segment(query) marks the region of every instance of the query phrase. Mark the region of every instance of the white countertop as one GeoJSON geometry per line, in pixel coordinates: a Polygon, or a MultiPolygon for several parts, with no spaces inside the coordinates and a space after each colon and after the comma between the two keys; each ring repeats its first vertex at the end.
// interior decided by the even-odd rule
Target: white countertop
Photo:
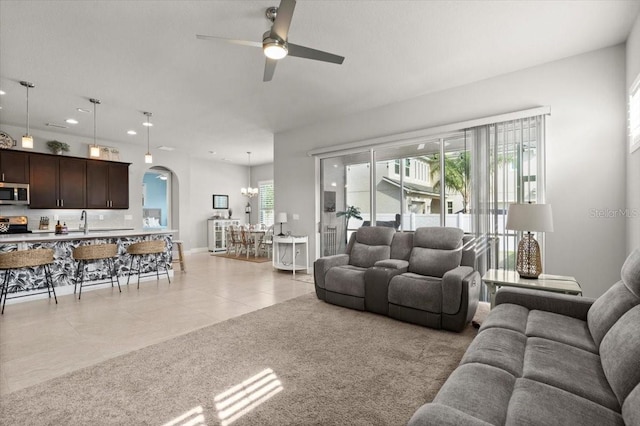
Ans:
{"type": "Polygon", "coordinates": [[[84,232],[79,230],[70,230],[68,234],[60,234],[50,233],[46,231],[36,232],[25,234],[10,234],[0,235],[0,244],[37,242],[52,241],[77,240],[86,239],[111,238],[152,235],[171,234],[179,231],[172,229],[154,229],[150,230],[134,229],[100,229],[96,228],[94,231],[90,229],[88,234],[84,234],[84,232]]]}

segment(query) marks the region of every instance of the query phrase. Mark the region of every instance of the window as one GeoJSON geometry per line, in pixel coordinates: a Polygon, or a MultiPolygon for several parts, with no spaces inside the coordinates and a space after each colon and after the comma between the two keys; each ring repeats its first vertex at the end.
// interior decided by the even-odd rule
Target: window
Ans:
{"type": "Polygon", "coordinates": [[[400,161],[398,158],[394,163],[395,165],[394,170],[396,175],[400,175],[400,161]]]}
{"type": "Polygon", "coordinates": [[[630,153],[640,148],[640,76],[639,74],[632,86],[631,85],[629,96],[629,126],[630,148],[630,153]]]}
{"type": "Polygon", "coordinates": [[[410,177],[411,162],[409,158],[405,159],[405,177],[410,177]]]}
{"type": "Polygon", "coordinates": [[[269,226],[273,225],[275,216],[274,213],[274,191],[273,180],[265,181],[258,182],[259,190],[259,222],[269,226]]]}
{"type": "Polygon", "coordinates": [[[447,201],[447,213],[449,214],[453,214],[453,202],[451,201],[447,201]]]}

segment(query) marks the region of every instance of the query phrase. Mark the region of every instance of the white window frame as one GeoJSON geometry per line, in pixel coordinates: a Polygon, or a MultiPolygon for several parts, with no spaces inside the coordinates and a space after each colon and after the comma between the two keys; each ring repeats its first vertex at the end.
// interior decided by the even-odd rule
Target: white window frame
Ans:
{"type": "Polygon", "coordinates": [[[273,225],[275,220],[275,209],[262,209],[262,198],[264,193],[263,186],[271,185],[273,189],[274,193],[274,199],[275,197],[275,193],[274,182],[275,181],[271,180],[258,181],[259,194],[258,201],[258,222],[263,223],[268,226],[273,225]],[[264,221],[264,214],[269,211],[271,212],[271,216],[270,216],[273,221],[270,223],[264,221]]]}

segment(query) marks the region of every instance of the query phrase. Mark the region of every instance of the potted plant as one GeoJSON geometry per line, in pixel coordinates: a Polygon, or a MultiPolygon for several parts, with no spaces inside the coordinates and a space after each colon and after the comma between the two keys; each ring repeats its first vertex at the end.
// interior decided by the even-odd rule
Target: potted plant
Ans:
{"type": "Polygon", "coordinates": [[[64,142],[62,142],[55,140],[51,140],[46,143],[47,146],[50,151],[55,154],[59,155],[63,153],[64,152],[68,152],[70,148],[68,144],[64,142]]]}
{"type": "Polygon", "coordinates": [[[344,211],[336,212],[337,217],[346,216],[345,233],[345,241],[348,243],[347,233],[349,228],[349,221],[352,217],[357,219],[362,220],[360,208],[353,206],[347,206],[347,209],[344,211]]]}

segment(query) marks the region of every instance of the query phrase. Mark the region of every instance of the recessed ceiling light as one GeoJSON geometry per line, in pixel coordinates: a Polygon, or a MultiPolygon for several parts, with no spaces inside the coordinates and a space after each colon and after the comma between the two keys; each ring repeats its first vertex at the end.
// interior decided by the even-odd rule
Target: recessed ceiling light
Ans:
{"type": "Polygon", "coordinates": [[[68,128],[68,126],[60,125],[62,124],[52,123],[46,123],[46,126],[60,128],[64,128],[64,129],[68,128]]]}
{"type": "Polygon", "coordinates": [[[174,147],[164,146],[160,146],[156,149],[167,151],[172,151],[176,149],[174,147]]]}
{"type": "Polygon", "coordinates": [[[418,145],[417,149],[420,150],[424,149],[425,148],[425,144],[423,143],[422,143],[418,145]]]}
{"type": "Polygon", "coordinates": [[[127,134],[131,135],[135,135],[138,133],[134,130],[129,130],[128,129],[127,134]]]}
{"type": "Polygon", "coordinates": [[[232,162],[232,160],[228,158],[224,158],[222,159],[223,161],[232,162]]]}
{"type": "Polygon", "coordinates": [[[84,113],[91,113],[91,111],[86,109],[80,108],[76,108],[77,111],[84,113]]]}
{"type": "Polygon", "coordinates": [[[153,127],[153,123],[149,122],[143,122],[142,125],[148,127],[153,127]]]}
{"type": "Polygon", "coordinates": [[[78,121],[74,119],[70,118],[70,119],[65,120],[66,123],[71,124],[78,124],[78,121]]]}
{"type": "Polygon", "coordinates": [[[0,95],[4,95],[7,93],[5,91],[1,90],[0,91],[0,95]]]}

